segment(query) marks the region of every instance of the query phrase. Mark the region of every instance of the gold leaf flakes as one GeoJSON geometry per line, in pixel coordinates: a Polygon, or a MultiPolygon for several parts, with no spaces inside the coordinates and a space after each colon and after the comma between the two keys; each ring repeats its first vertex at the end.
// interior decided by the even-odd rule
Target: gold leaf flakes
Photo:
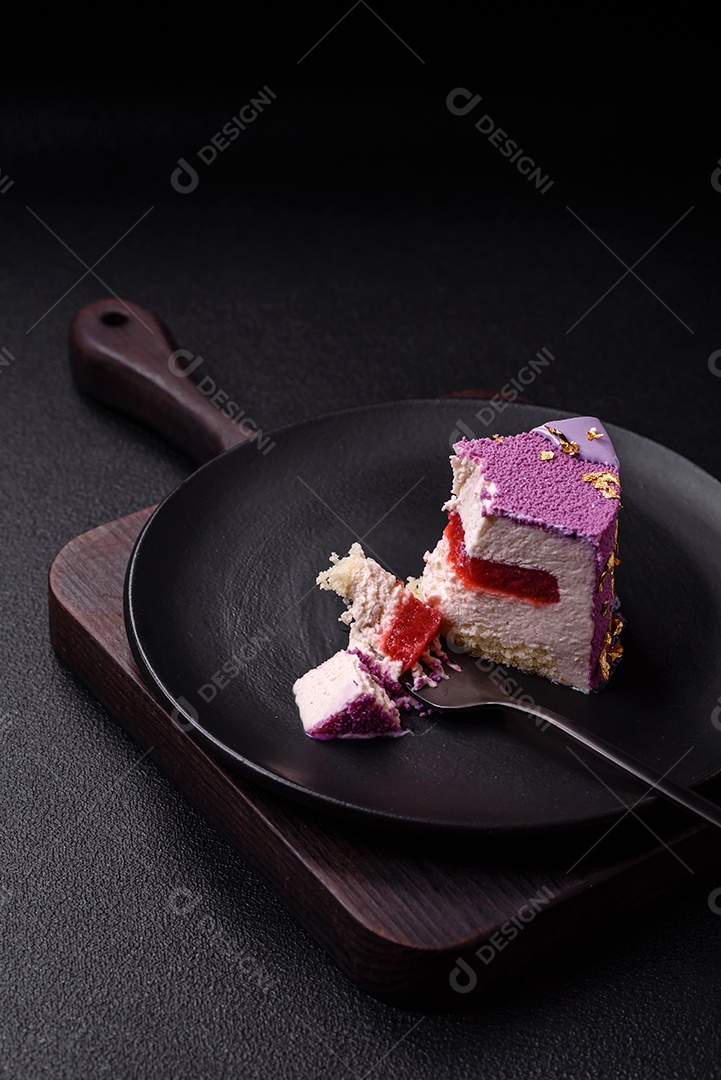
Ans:
{"type": "Polygon", "coordinates": [[[616,485],[620,488],[620,481],[618,475],[609,471],[605,471],[603,472],[591,472],[582,474],[582,480],[593,482],[595,487],[599,483],[612,483],[616,485]]]}
{"type": "Polygon", "coordinates": [[[619,640],[619,636],[623,628],[623,620],[614,612],[610,616],[609,626],[603,641],[602,651],[599,660],[599,665],[603,678],[608,679],[610,672],[610,664],[618,662],[623,654],[623,646],[619,640]]]}
{"type": "Polygon", "coordinates": [[[592,426],[587,432],[587,438],[590,442],[596,439],[600,439],[604,437],[604,433],[598,433],[595,426],[592,426]]]}
{"type": "Polygon", "coordinates": [[[609,607],[609,600],[607,599],[602,603],[601,613],[602,617],[606,617],[608,613],[609,607]]]}
{"type": "Polygon", "coordinates": [[[596,489],[606,498],[620,499],[620,481],[618,476],[614,473],[609,471],[603,472],[591,472],[582,474],[582,480],[585,482],[591,482],[596,489]]]}
{"type": "Polygon", "coordinates": [[[552,427],[549,425],[544,425],[551,434],[558,438],[561,444],[560,449],[570,456],[576,456],[579,452],[579,448],[578,443],[569,439],[560,429],[552,427]]]}
{"type": "Polygon", "coordinates": [[[500,443],[503,443],[503,439],[500,435],[496,434],[492,435],[493,440],[494,440],[500,443]]]}
{"type": "Polygon", "coordinates": [[[555,455],[553,451],[547,450],[541,450],[540,453],[540,459],[544,461],[553,459],[555,455]]]}
{"type": "Polygon", "coordinates": [[[610,675],[610,666],[605,646],[599,656],[599,661],[598,661],[601,674],[604,680],[608,679],[610,675]]]}
{"type": "Polygon", "coordinates": [[[614,552],[612,550],[609,554],[608,559],[599,579],[598,592],[602,591],[605,582],[608,575],[613,573],[614,566],[616,561],[614,552]]]}
{"type": "Polygon", "coordinates": [[[608,651],[608,659],[614,663],[620,660],[623,654],[623,646],[620,641],[616,641],[608,651]]]}
{"type": "MultiPolygon", "coordinates": [[[[623,628],[623,620],[613,611],[609,620],[608,628],[604,636],[598,662],[600,672],[604,681],[610,677],[611,665],[619,661],[623,654],[623,646],[618,638],[623,628]]],[[[603,607],[607,609],[605,605],[609,602],[605,602],[603,607]]]]}

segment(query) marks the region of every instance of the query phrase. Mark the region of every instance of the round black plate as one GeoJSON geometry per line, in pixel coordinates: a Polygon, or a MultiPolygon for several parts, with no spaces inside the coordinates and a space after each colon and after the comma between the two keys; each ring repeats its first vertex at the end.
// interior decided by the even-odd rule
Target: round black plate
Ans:
{"type": "MultiPolygon", "coordinates": [[[[488,709],[448,719],[411,719],[415,734],[392,740],[316,742],[305,736],[293,701],[292,682],[347,643],[340,599],[313,586],[331,551],[345,553],[355,539],[400,578],[421,572],[423,552],[435,544],[446,522],[440,507],[449,495],[451,443],[463,433],[490,434],[476,416],[484,402],[459,399],[392,403],[362,408],[292,426],[274,434],[276,446],[265,455],[251,445],[227,452],[189,477],[157,509],[136,543],[126,581],[126,622],[133,654],[147,681],[178,716],[243,773],[292,797],[336,813],[397,824],[497,832],[548,830],[613,819],[644,790],[587,758],[601,783],[562,741],[510,710],[488,709]]],[[[591,697],[535,678],[533,696],[662,771],[673,767],[674,779],[691,784],[714,773],[721,765],[721,732],[712,720],[721,688],[721,484],[678,455],[624,429],[610,428],[621,462],[623,489],[618,587],[627,620],[624,659],[607,688],[591,697]]],[[[515,405],[506,407],[491,427],[502,434],[520,432],[560,414],[552,409],[515,405]]]]}

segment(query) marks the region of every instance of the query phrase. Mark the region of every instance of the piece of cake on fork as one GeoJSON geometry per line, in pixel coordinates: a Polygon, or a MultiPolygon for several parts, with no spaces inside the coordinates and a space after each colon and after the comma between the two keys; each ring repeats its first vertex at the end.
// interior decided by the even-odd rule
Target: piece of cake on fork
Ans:
{"type": "Polygon", "coordinates": [[[344,558],[331,554],[331,567],[318,575],[317,582],[321,589],[337,593],[346,602],[346,609],[339,618],[350,627],[349,648],[341,650],[296,681],[293,690],[305,733],[316,739],[353,739],[406,734],[400,723],[400,710],[423,710],[398,680],[402,672],[411,671],[416,685],[443,678],[440,648],[437,637],[441,621],[441,611],[422,602],[401,582],[374,560],[367,558],[361,546],[355,543],[344,558]]]}
{"type": "Polygon", "coordinates": [[[434,552],[425,554],[426,568],[414,587],[421,599],[442,613],[441,630],[451,648],[534,673],[587,692],[604,684],[622,651],[619,639],[622,623],[615,592],[615,568],[619,561],[617,543],[620,496],[619,464],[610,436],[599,420],[591,416],[552,421],[523,434],[464,440],[454,445],[452,498],[445,506],[449,515],[448,525],[434,552]]]}
{"type": "Polygon", "coordinates": [[[345,600],[347,608],[340,618],[350,627],[350,646],[367,651],[383,661],[395,677],[410,669],[418,678],[426,678],[421,664],[442,677],[437,638],[443,617],[437,607],[424,603],[398,579],[373,559],[367,557],[360,544],[354,543],[344,558],[331,554],[331,567],[318,575],[317,582],[321,589],[335,592],[345,600]]]}

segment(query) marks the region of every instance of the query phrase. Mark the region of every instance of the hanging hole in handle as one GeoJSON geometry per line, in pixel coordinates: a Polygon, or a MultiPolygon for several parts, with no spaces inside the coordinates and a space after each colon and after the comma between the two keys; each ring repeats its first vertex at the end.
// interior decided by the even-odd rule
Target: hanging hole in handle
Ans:
{"type": "Polygon", "coordinates": [[[110,311],[103,314],[100,318],[105,325],[112,326],[119,326],[123,325],[129,321],[127,315],[121,312],[115,311],[110,311]]]}

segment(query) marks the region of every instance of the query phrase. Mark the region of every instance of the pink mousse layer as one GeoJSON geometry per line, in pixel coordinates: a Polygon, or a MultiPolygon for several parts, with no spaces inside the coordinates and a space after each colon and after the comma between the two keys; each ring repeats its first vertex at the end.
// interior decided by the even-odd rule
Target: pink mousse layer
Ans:
{"type": "Polygon", "coordinates": [[[615,521],[619,503],[614,499],[606,499],[590,482],[580,479],[585,472],[609,471],[618,476],[618,469],[610,464],[599,465],[567,454],[557,448],[553,459],[545,461],[540,460],[540,452],[549,449],[549,442],[539,434],[528,432],[513,436],[504,436],[502,443],[492,439],[462,440],[454,446],[456,454],[477,464],[488,482],[495,484],[497,489],[485,512],[583,538],[597,546],[611,523],[615,521]]]}

